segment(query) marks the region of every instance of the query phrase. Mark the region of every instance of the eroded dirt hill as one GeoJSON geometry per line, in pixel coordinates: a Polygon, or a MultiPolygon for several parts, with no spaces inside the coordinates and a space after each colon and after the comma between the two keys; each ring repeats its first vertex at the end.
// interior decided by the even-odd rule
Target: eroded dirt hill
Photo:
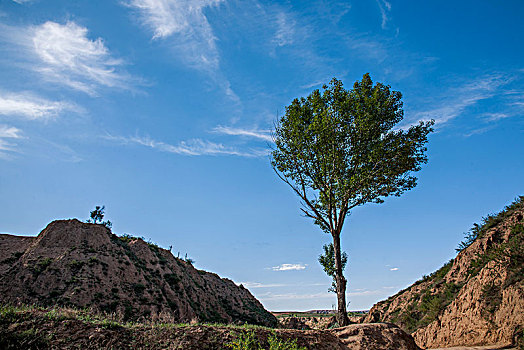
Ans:
{"type": "Polygon", "coordinates": [[[276,349],[299,350],[311,349],[320,350],[419,350],[412,337],[393,324],[357,324],[329,330],[307,330],[273,329],[255,326],[243,326],[171,324],[122,324],[97,317],[82,310],[58,308],[46,309],[25,306],[20,308],[10,307],[0,307],[0,349],[152,349],[212,350],[229,349],[276,349]]]}
{"type": "Polygon", "coordinates": [[[514,345],[522,341],[524,325],[524,196],[520,196],[512,205],[505,208],[501,213],[484,218],[482,225],[475,225],[470,232],[470,239],[465,241],[459,254],[440,269],[429,276],[424,277],[408,288],[375,305],[364,319],[364,322],[391,322],[399,325],[414,337],[418,345],[424,348],[430,348],[472,345],[514,345]]]}
{"type": "Polygon", "coordinates": [[[137,238],[116,236],[103,225],[84,223],[74,219],[53,221],[36,237],[24,237],[1,234],[0,239],[0,302],[14,304],[58,305],[80,307],[89,307],[102,312],[115,314],[122,320],[146,320],[164,322],[188,322],[197,320],[203,322],[244,323],[272,326],[277,324],[276,318],[264,309],[248,290],[227,279],[222,279],[218,275],[194,268],[190,263],[174,257],[169,251],[137,238]]]}

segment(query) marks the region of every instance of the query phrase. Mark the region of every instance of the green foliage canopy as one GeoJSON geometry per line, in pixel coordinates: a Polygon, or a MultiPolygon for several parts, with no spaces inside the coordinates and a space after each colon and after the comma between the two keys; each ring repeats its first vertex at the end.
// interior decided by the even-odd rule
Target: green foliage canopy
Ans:
{"type": "Polygon", "coordinates": [[[302,210],[306,216],[313,218],[323,231],[340,233],[345,216],[355,207],[369,202],[382,203],[384,197],[391,195],[397,196],[416,186],[416,179],[411,173],[421,169],[421,164],[427,163],[426,150],[427,135],[432,131],[433,120],[404,129],[395,127],[403,118],[401,92],[391,90],[389,86],[378,83],[374,85],[368,73],[361,80],[355,83],[352,90],[345,90],[341,81],[334,78],[328,86],[323,86],[324,91],[315,90],[309,96],[295,99],[286,109],[285,115],[276,123],[274,134],[275,148],[272,153],[272,166],[281,179],[291,186],[303,202],[302,210]]]}

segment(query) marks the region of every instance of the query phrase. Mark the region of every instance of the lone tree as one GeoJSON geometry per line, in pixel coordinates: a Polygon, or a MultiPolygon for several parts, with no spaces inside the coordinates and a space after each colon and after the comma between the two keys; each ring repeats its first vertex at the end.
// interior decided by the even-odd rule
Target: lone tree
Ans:
{"type": "Polygon", "coordinates": [[[381,204],[388,195],[400,196],[404,191],[415,188],[417,179],[411,174],[421,169],[421,164],[427,163],[426,150],[427,136],[432,130],[433,121],[420,123],[407,129],[394,128],[403,118],[401,92],[390,90],[390,86],[379,83],[373,84],[369,74],[365,74],[361,81],[356,81],[352,90],[345,90],[341,81],[334,78],[329,85],[323,85],[323,91],[315,90],[305,98],[296,99],[286,108],[285,113],[276,123],[273,135],[275,146],[271,154],[271,164],[276,173],[300,197],[304,216],[311,218],[325,232],[332,236],[334,253],[334,275],[338,305],[337,320],[340,327],[348,324],[345,295],[347,282],[343,275],[344,264],[342,260],[340,238],[345,219],[352,209],[369,202],[381,204]]]}
{"type": "Polygon", "coordinates": [[[112,225],[112,223],[108,220],[103,222],[105,206],[99,207],[101,206],[96,206],[94,210],[90,212],[90,219],[87,220],[88,223],[92,223],[97,224],[97,223],[101,224],[110,229],[111,229],[112,225]]]}

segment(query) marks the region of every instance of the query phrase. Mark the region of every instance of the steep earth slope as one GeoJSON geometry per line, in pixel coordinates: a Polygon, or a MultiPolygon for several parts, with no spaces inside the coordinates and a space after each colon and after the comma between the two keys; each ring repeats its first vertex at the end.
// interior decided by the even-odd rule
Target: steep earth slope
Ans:
{"type": "Polygon", "coordinates": [[[522,341],[524,321],[524,196],[521,196],[512,204],[496,215],[491,215],[483,219],[483,223],[475,226],[469,233],[470,237],[465,241],[459,254],[440,269],[429,276],[424,277],[408,288],[375,305],[364,319],[363,322],[390,322],[400,325],[403,329],[412,334],[419,346],[430,348],[472,345],[514,345],[522,341]]]}
{"type": "Polygon", "coordinates": [[[194,268],[190,263],[174,257],[170,252],[137,238],[116,236],[103,225],[84,223],[75,219],[53,221],[36,237],[23,237],[1,234],[0,239],[0,303],[16,303],[86,307],[116,315],[120,320],[146,320],[166,322],[188,322],[193,321],[233,323],[248,323],[269,326],[277,325],[277,319],[264,309],[248,290],[214,274],[194,268]]]}

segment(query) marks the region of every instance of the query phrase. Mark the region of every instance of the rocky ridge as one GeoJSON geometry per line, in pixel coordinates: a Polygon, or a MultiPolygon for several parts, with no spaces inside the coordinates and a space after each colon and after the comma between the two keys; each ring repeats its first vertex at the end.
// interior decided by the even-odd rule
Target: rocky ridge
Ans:
{"type": "Polygon", "coordinates": [[[467,242],[457,256],[431,275],[424,277],[411,286],[384,301],[377,303],[368,313],[362,322],[390,322],[400,325],[403,329],[412,334],[419,346],[426,348],[485,345],[514,346],[523,341],[524,311],[524,195],[498,214],[485,217],[482,225],[477,225],[469,232],[474,233],[473,239],[467,242]]]}
{"type": "Polygon", "coordinates": [[[246,323],[275,327],[277,321],[248,290],[230,280],[221,278],[215,274],[194,268],[191,263],[173,256],[169,251],[140,239],[127,236],[118,237],[103,225],[84,223],[75,219],[53,221],[36,237],[24,237],[0,234],[0,302],[11,304],[59,305],[80,308],[88,307],[109,314],[120,320],[164,322],[197,322],[246,323]]]}

